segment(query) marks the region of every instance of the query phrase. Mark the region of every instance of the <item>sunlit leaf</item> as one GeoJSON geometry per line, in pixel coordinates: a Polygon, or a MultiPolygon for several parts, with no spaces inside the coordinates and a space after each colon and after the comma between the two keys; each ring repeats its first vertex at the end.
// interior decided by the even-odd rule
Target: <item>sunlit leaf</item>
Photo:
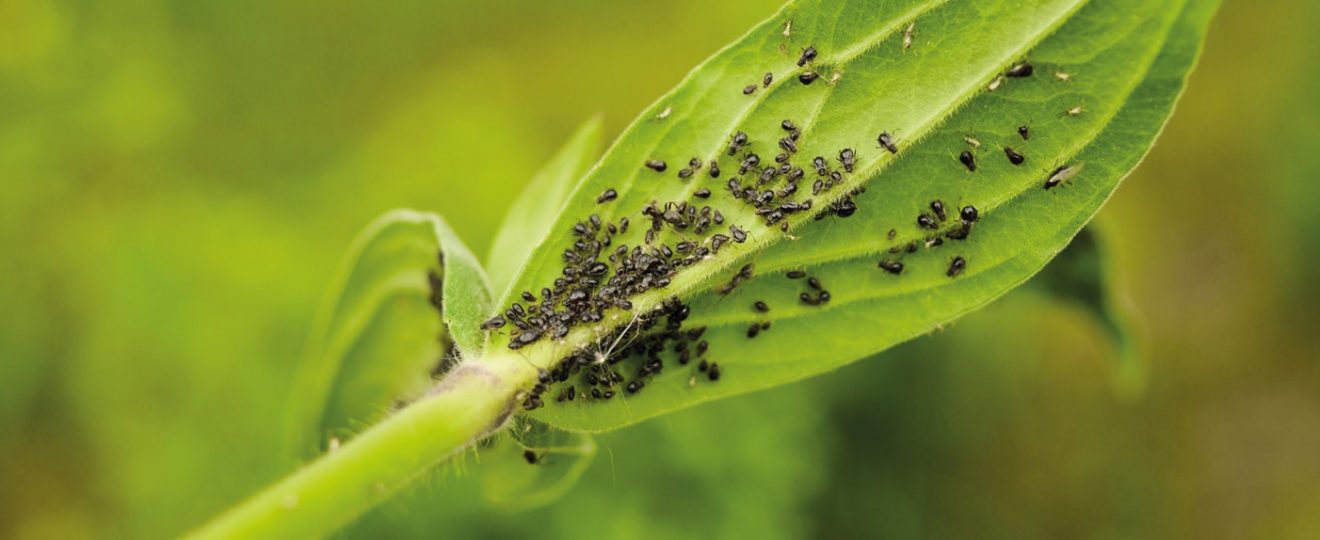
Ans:
{"type": "Polygon", "coordinates": [[[1214,0],[1172,2],[1051,0],[973,3],[879,1],[793,3],[691,73],[685,81],[642,114],[580,183],[544,240],[496,307],[503,313],[516,303],[537,307],[539,320],[491,333],[488,354],[509,349],[536,365],[553,368],[576,351],[622,375],[616,386],[596,384],[602,395],[593,399],[584,368],[540,396],[549,404],[533,415],[552,424],[582,431],[613,428],[707,400],[792,381],[836,368],[938,327],[1023,283],[1064,247],[1141,159],[1166,121],[1197,57],[1206,26],[1217,4],[1214,0]],[[664,323],[641,335],[639,318],[675,296],[691,305],[684,330],[703,328],[708,350],[701,358],[719,365],[720,379],[714,382],[693,355],[688,365],[678,361],[668,340],[661,373],[643,370],[646,354],[630,356],[628,346],[663,329],[664,323]],[[616,295],[603,293],[615,276],[638,277],[608,256],[623,245],[663,259],[651,283],[616,295]],[[653,200],[660,216],[672,202],[719,209],[726,222],[703,229],[681,214],[663,216],[687,228],[662,223],[651,243],[643,237],[652,221],[642,211],[653,200]],[[772,205],[814,203],[773,223],[745,198],[733,198],[725,183],[736,176],[744,186],[776,191],[772,205]],[[790,166],[806,171],[795,194],[784,194],[791,172],[758,183],[758,169],[739,176],[739,162],[755,152],[765,168],[787,147],[790,166]],[[687,258],[680,241],[711,248],[715,233],[735,236],[731,224],[746,232],[746,243],[725,242],[717,254],[687,258]],[[813,194],[815,155],[840,176],[834,187],[813,194]],[[595,254],[591,243],[626,216],[633,226],[595,254]],[[607,263],[597,285],[555,282],[567,275],[583,276],[595,262],[607,263]],[[856,215],[816,217],[852,196],[856,215]],[[802,131],[794,145],[782,145],[785,119],[802,131]],[[745,132],[750,142],[731,156],[726,150],[736,132],[745,132]],[[564,404],[552,399],[570,385],[585,397],[564,404]],[[804,271],[821,286],[786,277],[789,271],[804,271]],[[853,171],[844,171],[843,149],[856,154],[853,171]],[[810,46],[819,54],[798,68],[801,51],[810,46]],[[876,139],[889,133],[898,152],[887,151],[876,139]],[[966,225],[959,211],[969,205],[978,210],[966,225]],[[728,294],[721,294],[745,265],[751,265],[728,294]],[[601,204],[596,197],[610,188],[618,198],[601,204]],[[714,160],[723,174],[717,179],[707,174],[714,160]],[[703,165],[687,174],[692,157],[703,165]],[[931,208],[941,200],[945,217],[931,208]]]}

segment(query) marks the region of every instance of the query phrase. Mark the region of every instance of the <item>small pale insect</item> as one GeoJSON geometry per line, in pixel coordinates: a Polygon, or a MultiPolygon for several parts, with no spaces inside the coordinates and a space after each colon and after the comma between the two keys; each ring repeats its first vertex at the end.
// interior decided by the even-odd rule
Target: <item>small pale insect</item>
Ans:
{"type": "Polygon", "coordinates": [[[913,41],[915,26],[915,20],[906,28],[903,34],[902,45],[902,49],[905,51],[911,47],[913,41]]]}
{"type": "Polygon", "coordinates": [[[792,19],[787,20],[787,21],[782,34],[785,37],[790,37],[792,33],[792,19]]]}
{"type": "Polygon", "coordinates": [[[1080,104],[1063,112],[1059,115],[1060,117],[1073,116],[1080,116],[1083,112],[1083,108],[1080,104]]]}
{"type": "Polygon", "coordinates": [[[1070,165],[1061,166],[1054,170],[1047,179],[1044,184],[1044,189],[1048,190],[1072,179],[1082,170],[1084,164],[1080,164],[1068,166],[1070,165]]]}
{"type": "Polygon", "coordinates": [[[1072,76],[1065,72],[1059,71],[1054,72],[1054,77],[1058,80],[1062,82],[1072,82],[1072,76]]]}
{"type": "Polygon", "coordinates": [[[992,92],[998,89],[1006,79],[1002,76],[998,76],[987,85],[987,90],[992,92]]]}
{"type": "Polygon", "coordinates": [[[963,139],[968,145],[974,148],[978,148],[981,146],[981,142],[978,140],[969,136],[964,136],[963,139]]]}

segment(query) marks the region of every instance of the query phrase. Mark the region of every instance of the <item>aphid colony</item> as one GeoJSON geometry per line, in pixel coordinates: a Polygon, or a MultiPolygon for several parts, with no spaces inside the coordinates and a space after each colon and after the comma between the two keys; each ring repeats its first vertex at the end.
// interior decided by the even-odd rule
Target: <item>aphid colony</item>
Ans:
{"type": "MultiPolygon", "coordinates": [[[[690,308],[675,298],[662,303],[657,309],[639,315],[629,324],[614,330],[600,339],[596,349],[581,349],[562,359],[551,369],[538,371],[538,380],[531,390],[521,397],[523,410],[532,410],[543,406],[552,386],[558,385],[554,398],[557,402],[584,400],[610,400],[621,393],[635,394],[643,390],[648,382],[665,369],[664,356],[670,356],[681,366],[697,363],[696,369],[712,381],[718,380],[721,374],[719,364],[707,359],[708,342],[702,339],[706,327],[684,329],[683,324],[690,314],[690,308]],[[663,328],[656,330],[662,321],[663,328]]],[[[690,381],[695,385],[695,374],[690,381]]]]}
{"type": "MultiPolygon", "coordinates": [[[[834,158],[799,156],[803,132],[791,119],[779,123],[784,135],[772,144],[777,154],[770,160],[752,150],[753,140],[743,130],[732,133],[721,155],[707,161],[694,156],[675,174],[681,182],[691,182],[703,168],[710,179],[722,178],[721,158],[730,172],[721,190],[693,186],[690,200],[652,201],[641,208],[642,233],[633,245],[619,241],[629,232],[629,217],[606,221],[595,213],[572,226],[573,243],[562,252],[563,274],[537,294],[527,291],[501,314],[486,321],[481,328],[491,331],[512,325],[509,349],[521,349],[543,339],[563,339],[573,327],[601,322],[609,310],[633,311],[633,296],[667,287],[681,269],[717,255],[727,244],[747,242],[750,231],[728,221],[719,206],[704,203],[720,192],[751,211],[765,227],[789,232],[793,218],[804,213],[818,220],[832,215],[845,219],[859,211],[854,198],[865,190],[859,185],[842,194],[834,192],[857,170],[859,157],[854,148],[840,148],[834,158]]],[[[556,401],[609,400],[621,393],[636,394],[666,368],[666,359],[681,366],[697,363],[688,383],[695,386],[699,373],[712,382],[721,379],[721,366],[706,359],[708,342],[701,339],[705,327],[683,329],[691,309],[675,297],[646,312],[630,314],[630,323],[615,327],[586,347],[568,354],[550,369],[540,371],[537,383],[521,397],[524,410],[540,408],[551,393],[556,401]]],[[[916,226],[926,231],[924,238],[894,246],[877,266],[887,274],[900,275],[904,272],[903,254],[942,245],[945,240],[966,240],[980,216],[974,205],[963,206],[949,225],[951,210],[938,198],[914,219],[916,226]]],[[[785,275],[806,285],[797,298],[805,306],[823,306],[832,298],[817,278],[795,269],[785,275]]],[[[726,296],[753,277],[754,267],[748,263],[714,289],[726,296]]],[[[1033,76],[1033,65],[1023,62],[1011,66],[986,87],[993,92],[1008,79],[1033,76]]],[[[796,77],[805,86],[820,77],[809,65],[819,56],[815,47],[806,47],[796,64],[807,69],[796,77]]],[[[974,152],[983,143],[969,136],[964,138],[970,149],[959,152],[958,160],[969,173],[979,170],[974,152]]],[[[1073,178],[1082,167],[1065,165],[1053,170],[1044,183],[1047,190],[1073,178]]],[[[886,130],[876,137],[879,150],[899,154],[898,141],[886,130]]],[[[775,75],[769,71],[741,91],[749,95],[772,85],[775,75]]],[[[968,266],[961,255],[950,259],[945,275],[957,278],[968,266]]],[[[655,174],[665,174],[670,164],[654,156],[640,164],[655,174]]],[[[1001,148],[1008,162],[1016,167],[1028,158],[1007,144],[1001,148]]],[[[750,323],[745,337],[755,338],[772,327],[768,320],[750,323]]],[[[621,194],[609,187],[596,197],[597,204],[613,204],[621,194]]],[[[755,315],[769,314],[771,304],[756,298],[750,304],[755,315]]],[[[905,30],[902,49],[910,48],[915,22],[905,30]]],[[[1017,126],[1016,132],[1024,142],[1030,139],[1030,126],[1017,126]]],[[[1066,112],[1069,117],[1081,114],[1080,106],[1066,112]]],[[[672,109],[668,107],[656,117],[666,118],[672,109]]],[[[898,231],[890,229],[886,238],[894,240],[898,231]]]]}
{"type": "MultiPolygon", "coordinates": [[[[815,156],[808,167],[815,175],[792,161],[797,156],[801,131],[792,120],[786,119],[779,124],[785,135],[776,142],[780,152],[774,157],[774,163],[765,163],[758,153],[743,150],[751,143],[748,135],[740,131],[732,136],[726,154],[739,160],[737,175],[726,182],[726,189],[733,198],[751,206],[767,227],[778,225],[781,231],[787,232],[791,226],[789,218],[796,214],[813,211],[814,198],[830,192],[837,186],[844,184],[857,165],[857,154],[851,147],[838,150],[837,168],[831,167],[835,163],[822,156],[815,156]],[[794,197],[810,177],[812,198],[794,197]]],[[[860,187],[850,191],[848,195],[818,210],[814,215],[817,220],[829,216],[848,217],[856,213],[857,207],[852,197],[865,191],[860,187]]]]}

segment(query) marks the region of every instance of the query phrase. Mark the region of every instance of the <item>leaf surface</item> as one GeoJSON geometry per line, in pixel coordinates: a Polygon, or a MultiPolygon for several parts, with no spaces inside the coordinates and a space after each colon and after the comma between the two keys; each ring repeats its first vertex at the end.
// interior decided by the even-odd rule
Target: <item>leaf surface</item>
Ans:
{"type": "Polygon", "coordinates": [[[571,323],[540,322],[491,333],[491,350],[513,348],[535,365],[554,369],[576,353],[608,361],[618,380],[594,384],[578,369],[548,391],[534,417],[564,428],[590,431],[614,428],[707,400],[785,383],[833,369],[939,327],[1026,281],[1066,245],[1142,158],[1169,116],[1197,55],[1216,1],[1058,0],[975,2],[870,1],[793,3],[702,65],[634,122],[576,188],[551,230],[499,303],[497,313],[522,303],[571,323]],[[685,329],[704,328],[705,361],[721,366],[718,382],[695,359],[684,365],[674,350],[653,354],[664,362],[659,374],[644,370],[647,351],[623,359],[644,333],[625,330],[673,296],[691,306],[685,329]],[[614,259],[595,285],[554,281],[607,259],[620,245],[664,258],[666,282],[626,296],[630,309],[602,307],[605,281],[625,273],[614,259]],[[732,177],[743,187],[774,191],[773,204],[813,202],[813,209],[773,222],[725,184],[732,177]],[[725,223],[702,230],[689,221],[681,228],[643,214],[653,202],[658,216],[679,203],[720,210],[725,223]],[[716,233],[733,234],[730,224],[747,233],[746,243],[726,242],[720,252],[682,260],[680,242],[710,248],[716,233]],[[792,174],[758,176],[782,152],[806,173],[795,194],[783,194],[792,174]],[[832,188],[813,191],[815,155],[840,175],[832,188]],[[568,386],[598,389],[618,397],[553,401],[568,386]],[[813,217],[851,197],[857,209],[850,217],[813,217]],[[800,130],[792,152],[782,145],[784,119],[800,130]],[[784,275],[792,270],[810,274],[821,290],[784,275]],[[739,163],[755,152],[760,166],[739,175],[739,163]],[[730,155],[729,144],[742,131],[750,142],[730,155]],[[594,305],[571,305],[574,290],[583,290],[594,305]],[[888,132],[899,151],[886,151],[876,138],[888,132]],[[965,205],[978,210],[969,227],[959,216],[965,205]],[[801,68],[796,63],[807,46],[819,52],[801,68]],[[881,261],[904,265],[897,275],[877,267],[881,261]],[[596,196],[611,188],[619,197],[602,205],[596,196]],[[856,155],[851,171],[844,171],[843,149],[856,155]],[[655,238],[644,238],[653,221],[661,221],[655,238]],[[624,391],[632,380],[645,385],[636,392],[624,391]],[[819,74],[809,85],[800,78],[807,72],[819,74]],[[709,175],[712,160],[723,175],[709,175]],[[944,218],[931,208],[941,200],[944,218]],[[634,226],[621,232],[625,216],[634,226]]]}

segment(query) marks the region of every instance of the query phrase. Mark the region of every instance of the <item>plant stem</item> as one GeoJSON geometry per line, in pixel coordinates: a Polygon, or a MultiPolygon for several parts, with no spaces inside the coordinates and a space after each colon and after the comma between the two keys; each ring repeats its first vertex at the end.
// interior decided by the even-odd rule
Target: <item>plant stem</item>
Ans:
{"type": "Polygon", "coordinates": [[[226,538],[262,539],[324,537],[383,501],[413,479],[499,428],[512,410],[518,390],[534,381],[536,370],[521,357],[506,355],[463,364],[454,370],[427,395],[360,434],[340,448],[325,455],[221,515],[188,536],[197,539],[226,538]]]}

